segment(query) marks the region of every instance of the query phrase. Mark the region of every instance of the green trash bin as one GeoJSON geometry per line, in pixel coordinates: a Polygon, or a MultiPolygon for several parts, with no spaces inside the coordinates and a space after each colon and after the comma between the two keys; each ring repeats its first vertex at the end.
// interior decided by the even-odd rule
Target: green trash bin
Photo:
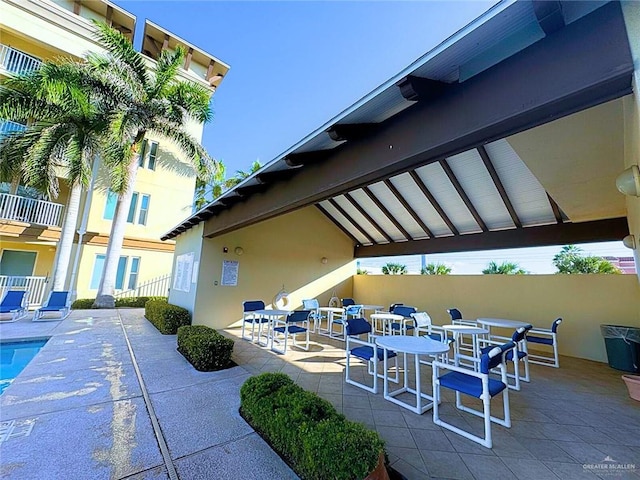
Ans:
{"type": "Polygon", "coordinates": [[[608,360],[609,366],[615,369],[627,372],[640,373],[640,328],[627,326],[615,325],[603,325],[601,327],[601,332],[604,339],[608,360]]]}

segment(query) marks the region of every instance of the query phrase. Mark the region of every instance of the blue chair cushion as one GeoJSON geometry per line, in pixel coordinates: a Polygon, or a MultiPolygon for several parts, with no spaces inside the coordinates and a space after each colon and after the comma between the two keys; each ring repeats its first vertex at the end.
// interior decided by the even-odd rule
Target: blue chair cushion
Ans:
{"type": "MultiPolygon", "coordinates": [[[[440,377],[439,378],[441,386],[478,398],[482,396],[482,380],[479,378],[459,372],[451,372],[440,377]]],[[[491,397],[496,395],[506,388],[506,385],[501,381],[489,378],[489,392],[491,397]]]]}
{"type": "MultiPolygon", "coordinates": [[[[431,333],[433,334],[428,334],[428,337],[434,340],[438,341],[442,341],[442,337],[441,334],[435,333],[431,333]]],[[[448,343],[452,343],[454,341],[453,337],[447,337],[447,341],[448,343]]]]}
{"type": "Polygon", "coordinates": [[[45,306],[38,309],[43,312],[47,312],[60,311],[65,309],[67,307],[63,306],[45,306]]]}
{"type": "MultiPolygon", "coordinates": [[[[402,324],[400,323],[395,322],[391,324],[391,328],[394,330],[401,330],[402,328],[402,324]]],[[[407,325],[405,330],[409,330],[414,329],[414,326],[412,325],[407,325]]]]}
{"type": "Polygon", "coordinates": [[[548,345],[553,345],[553,339],[549,337],[540,337],[527,335],[527,341],[529,342],[548,345]]]}
{"type": "Polygon", "coordinates": [[[269,319],[267,318],[246,318],[245,317],[244,322],[253,323],[265,323],[269,322],[269,319]]]}
{"type": "Polygon", "coordinates": [[[22,309],[22,307],[18,305],[13,305],[15,306],[0,306],[0,313],[10,313],[10,312],[22,309]]]}
{"type": "MultiPolygon", "coordinates": [[[[296,325],[288,325],[288,332],[292,334],[302,333],[307,331],[307,329],[296,325]]],[[[274,328],[274,330],[281,333],[285,333],[285,331],[287,327],[276,327],[278,328],[274,328]]]]}
{"type": "MultiPolygon", "coordinates": [[[[367,346],[360,346],[362,347],[357,347],[350,350],[350,354],[354,356],[362,359],[368,361],[372,360],[373,354],[373,347],[367,346]]],[[[384,357],[384,350],[381,348],[377,348],[377,360],[382,361],[384,357]]],[[[398,355],[394,351],[388,351],[388,358],[392,358],[398,355]]]]}
{"type": "MultiPolygon", "coordinates": [[[[511,361],[513,360],[513,350],[511,350],[507,352],[506,356],[506,360],[511,361]]],[[[518,351],[518,358],[521,359],[525,358],[527,355],[527,353],[522,351],[518,351]]]]}

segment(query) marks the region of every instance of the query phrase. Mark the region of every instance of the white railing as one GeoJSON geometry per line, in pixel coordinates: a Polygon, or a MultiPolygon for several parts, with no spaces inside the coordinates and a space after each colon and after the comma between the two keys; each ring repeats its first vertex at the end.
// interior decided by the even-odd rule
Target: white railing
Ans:
{"type": "Polygon", "coordinates": [[[0,122],[0,139],[6,135],[11,132],[20,131],[24,131],[26,128],[26,126],[20,123],[5,120],[0,122]]]}
{"type": "Polygon", "coordinates": [[[63,205],[42,200],[38,200],[11,194],[2,193],[0,196],[0,219],[13,220],[44,226],[61,226],[63,205]]]}
{"type": "Polygon", "coordinates": [[[48,279],[46,277],[34,276],[10,276],[0,275],[0,299],[7,290],[25,290],[29,292],[27,298],[30,308],[42,306],[42,304],[48,279]]]}
{"type": "Polygon", "coordinates": [[[159,296],[168,296],[168,291],[170,287],[170,281],[171,275],[167,275],[163,276],[157,277],[143,283],[134,289],[123,291],[115,294],[115,298],[125,298],[159,296]]]}
{"type": "Polygon", "coordinates": [[[39,68],[43,62],[27,54],[6,45],[0,44],[0,68],[10,73],[20,75],[28,73],[39,68]]]}

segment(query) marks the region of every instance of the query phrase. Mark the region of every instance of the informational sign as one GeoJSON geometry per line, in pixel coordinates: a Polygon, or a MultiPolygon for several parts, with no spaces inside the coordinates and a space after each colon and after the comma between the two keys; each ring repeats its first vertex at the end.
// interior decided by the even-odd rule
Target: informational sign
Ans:
{"type": "Polygon", "coordinates": [[[199,261],[195,261],[193,265],[193,269],[191,282],[195,284],[196,283],[197,283],[199,267],[199,261]]]}
{"type": "Polygon", "coordinates": [[[239,261],[233,261],[223,260],[222,271],[221,286],[237,286],[238,275],[239,267],[239,261]]]}
{"type": "Polygon", "coordinates": [[[191,287],[194,258],[194,252],[187,253],[177,256],[174,274],[174,282],[173,289],[178,291],[189,292],[191,287]]]}

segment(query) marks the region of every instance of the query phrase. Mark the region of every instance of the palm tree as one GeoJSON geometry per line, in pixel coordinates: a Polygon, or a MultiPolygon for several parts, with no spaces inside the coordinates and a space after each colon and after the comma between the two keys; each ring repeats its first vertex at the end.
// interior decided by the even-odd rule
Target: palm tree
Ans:
{"type": "Polygon", "coordinates": [[[390,262],[386,264],[382,267],[382,273],[386,275],[402,275],[407,274],[408,270],[407,271],[407,266],[402,264],[390,262]]]}
{"type": "Polygon", "coordinates": [[[53,290],[64,290],[70,260],[82,189],[87,186],[91,173],[91,164],[100,150],[104,131],[107,125],[107,117],[92,95],[93,89],[98,85],[93,81],[87,83],[88,77],[82,74],[82,66],[70,60],[61,60],[57,62],[45,62],[37,71],[7,79],[0,88],[0,117],[7,118],[30,125],[26,130],[13,132],[0,143],[0,175],[5,179],[22,180],[25,184],[45,193],[50,198],[57,198],[59,191],[57,175],[61,173],[71,187],[53,273],[53,290]]]}
{"type": "Polygon", "coordinates": [[[421,269],[421,275],[447,275],[451,273],[452,269],[444,264],[438,263],[430,263],[421,269]]]}
{"type": "Polygon", "coordinates": [[[194,197],[194,210],[196,211],[201,209],[207,205],[214,199],[220,196],[226,189],[226,185],[227,179],[225,178],[226,172],[226,168],[222,160],[218,160],[219,166],[217,171],[213,173],[209,179],[205,180],[198,178],[196,180],[196,185],[194,197]]]}
{"type": "Polygon", "coordinates": [[[154,133],[172,141],[191,162],[201,178],[207,178],[219,168],[218,163],[210,157],[198,141],[185,131],[186,122],[191,118],[203,124],[212,118],[212,112],[209,105],[210,93],[204,86],[179,80],[177,76],[186,52],[181,46],[173,52],[166,50],[162,51],[152,75],[147,69],[145,60],[124,35],[103,23],[95,22],[96,28],[96,38],[107,53],[89,53],[86,58],[94,76],[112,87],[111,92],[102,92],[111,99],[117,99],[117,107],[111,110],[106,134],[109,140],[108,147],[103,152],[103,161],[111,175],[111,190],[118,195],[103,272],[94,306],[100,308],[113,308],[116,274],[123,243],[126,224],[138,167],[138,153],[147,133],[154,133]]]}
{"type": "Polygon", "coordinates": [[[553,259],[554,264],[558,270],[556,273],[563,274],[619,274],[622,272],[609,261],[603,258],[595,256],[584,256],[584,251],[580,248],[574,245],[567,245],[562,247],[560,253],[556,254],[553,259]]]}
{"type": "Polygon", "coordinates": [[[493,274],[516,275],[521,275],[528,273],[523,269],[516,263],[510,262],[504,262],[499,265],[493,261],[489,263],[487,268],[482,271],[483,274],[493,274]]]}
{"type": "Polygon", "coordinates": [[[237,170],[233,177],[229,178],[225,183],[225,189],[229,189],[234,187],[239,184],[244,180],[257,171],[263,166],[257,159],[252,163],[249,171],[237,170]]]}

